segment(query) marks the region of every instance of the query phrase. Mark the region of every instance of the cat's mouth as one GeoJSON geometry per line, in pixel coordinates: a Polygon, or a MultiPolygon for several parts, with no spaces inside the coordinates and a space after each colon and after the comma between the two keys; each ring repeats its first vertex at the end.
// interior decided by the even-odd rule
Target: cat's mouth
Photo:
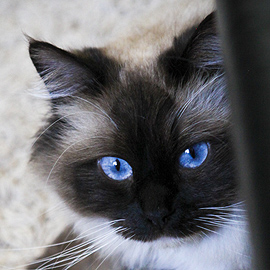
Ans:
{"type": "Polygon", "coordinates": [[[138,228],[133,229],[128,227],[126,230],[121,230],[116,234],[119,234],[126,239],[128,239],[146,243],[156,243],[154,244],[163,249],[167,249],[176,248],[184,244],[184,243],[196,241],[200,239],[200,230],[189,231],[189,233],[185,232],[179,232],[179,230],[173,229],[168,226],[162,229],[156,228],[152,226],[152,228],[145,228],[145,231],[143,232],[138,228]]]}
{"type": "Polygon", "coordinates": [[[154,241],[156,245],[163,249],[167,249],[176,248],[182,245],[187,242],[191,242],[194,241],[194,237],[187,237],[183,238],[179,237],[167,237],[163,236],[165,237],[161,237],[154,241]]]}
{"type": "MultiPolygon", "coordinates": [[[[143,242],[147,242],[158,241],[164,243],[164,247],[170,247],[173,245],[178,245],[196,238],[211,234],[217,232],[221,226],[221,221],[225,219],[229,221],[229,216],[221,215],[219,222],[209,221],[209,216],[211,217],[214,215],[206,209],[203,214],[196,213],[188,218],[184,217],[180,218],[176,210],[171,216],[166,219],[164,219],[163,223],[153,222],[153,220],[149,220],[146,216],[139,215],[120,220],[112,226],[115,228],[124,228],[116,233],[127,239],[129,238],[135,240],[143,242]]],[[[218,217],[218,213],[214,216],[218,217]]]]}
{"type": "Polygon", "coordinates": [[[182,240],[198,232],[194,230],[192,231],[185,231],[181,226],[177,226],[170,222],[163,224],[154,223],[146,218],[139,220],[137,217],[136,224],[129,220],[122,220],[113,225],[113,227],[118,228],[124,228],[116,232],[127,239],[131,238],[134,240],[145,242],[158,241],[164,240],[164,246],[171,246],[172,239],[177,240],[175,243],[178,245],[185,240],[182,240]]]}

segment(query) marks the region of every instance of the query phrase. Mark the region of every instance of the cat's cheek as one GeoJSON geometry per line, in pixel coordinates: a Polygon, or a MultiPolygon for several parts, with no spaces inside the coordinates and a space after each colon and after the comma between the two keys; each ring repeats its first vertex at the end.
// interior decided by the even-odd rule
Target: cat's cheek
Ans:
{"type": "Polygon", "coordinates": [[[235,167],[231,157],[233,156],[225,149],[221,149],[216,146],[214,146],[205,163],[200,167],[193,169],[187,169],[179,168],[177,177],[178,187],[182,200],[187,204],[197,205],[197,207],[205,207],[215,205],[224,206],[234,202],[237,197],[237,182],[235,178],[235,167]]]}
{"type": "Polygon", "coordinates": [[[65,200],[71,207],[73,209],[80,212],[83,216],[89,216],[92,214],[98,214],[104,217],[114,217],[118,211],[125,208],[129,204],[132,197],[130,189],[130,181],[119,182],[108,179],[101,174],[97,169],[93,169],[91,164],[86,163],[81,165],[70,166],[61,177],[61,183],[58,188],[59,192],[65,200]]]}

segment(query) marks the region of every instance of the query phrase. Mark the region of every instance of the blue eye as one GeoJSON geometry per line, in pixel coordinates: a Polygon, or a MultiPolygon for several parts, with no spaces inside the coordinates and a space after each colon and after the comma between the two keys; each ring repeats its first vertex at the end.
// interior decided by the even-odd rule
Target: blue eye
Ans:
{"type": "Polygon", "coordinates": [[[124,180],[128,178],[133,174],[132,169],[132,167],[124,160],[120,158],[114,157],[104,157],[99,160],[99,164],[104,173],[110,178],[114,180],[118,180],[119,181],[124,180]]]}
{"type": "Polygon", "coordinates": [[[208,155],[209,149],[209,143],[204,142],[200,142],[200,143],[195,144],[191,147],[187,149],[180,155],[179,162],[182,167],[189,168],[194,168],[198,167],[204,162],[208,155]]]}

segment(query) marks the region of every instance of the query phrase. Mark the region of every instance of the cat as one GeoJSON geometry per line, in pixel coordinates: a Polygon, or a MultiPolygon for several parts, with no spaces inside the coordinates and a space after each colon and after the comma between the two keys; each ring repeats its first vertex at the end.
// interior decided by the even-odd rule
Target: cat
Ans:
{"type": "Polygon", "coordinates": [[[42,177],[53,186],[74,213],[74,228],[68,228],[56,241],[64,244],[49,249],[35,264],[30,265],[28,269],[136,269],[167,270],[250,270],[250,248],[244,202],[240,195],[237,179],[237,170],[232,146],[231,115],[220,40],[217,30],[215,13],[211,13],[199,25],[195,25],[172,39],[169,47],[161,50],[152,61],[138,65],[122,62],[105,48],[86,48],[82,50],[66,51],[46,42],[31,39],[29,47],[30,56],[37,71],[45,84],[50,96],[51,112],[46,124],[40,131],[32,152],[32,162],[42,177]]]}

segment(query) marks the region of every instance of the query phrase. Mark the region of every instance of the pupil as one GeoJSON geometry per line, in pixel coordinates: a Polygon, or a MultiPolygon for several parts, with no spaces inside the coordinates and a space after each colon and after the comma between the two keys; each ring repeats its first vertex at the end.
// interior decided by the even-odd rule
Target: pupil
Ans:
{"type": "Polygon", "coordinates": [[[196,156],[195,151],[193,147],[192,146],[189,150],[189,152],[192,158],[195,159],[196,156]]]}
{"type": "Polygon", "coordinates": [[[117,158],[113,163],[113,164],[118,172],[119,170],[120,172],[120,162],[117,158]]]}

